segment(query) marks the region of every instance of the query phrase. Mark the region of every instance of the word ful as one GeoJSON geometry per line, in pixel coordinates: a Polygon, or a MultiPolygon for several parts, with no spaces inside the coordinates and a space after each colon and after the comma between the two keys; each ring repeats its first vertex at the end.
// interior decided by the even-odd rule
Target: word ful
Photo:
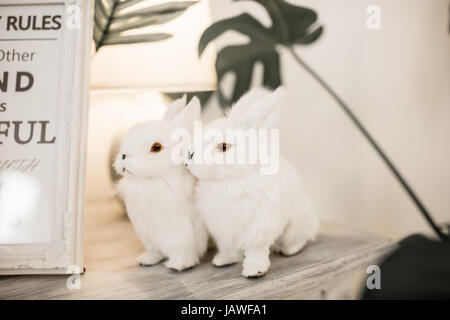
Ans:
{"type": "MultiPolygon", "coordinates": [[[[59,30],[61,27],[61,15],[56,15],[52,16],[48,15],[39,16],[33,15],[27,16],[7,16],[5,20],[6,20],[6,31],[22,31],[59,30]]],[[[0,16],[0,22],[4,17],[0,16]]]]}
{"type": "Polygon", "coordinates": [[[28,121],[26,126],[23,121],[0,121],[0,145],[4,143],[1,139],[1,136],[8,137],[11,130],[13,132],[12,135],[14,142],[18,144],[28,144],[34,140],[36,132],[38,138],[36,144],[54,144],[56,139],[54,135],[50,140],[47,136],[47,125],[51,122],[47,121],[28,121]]]}
{"type": "MultiPolygon", "coordinates": [[[[28,72],[20,71],[16,73],[15,84],[14,88],[15,92],[24,92],[30,90],[34,83],[34,78],[32,74],[28,72]]],[[[8,71],[4,71],[2,75],[0,75],[0,92],[7,92],[9,86],[8,86],[10,75],[8,71]]]]}

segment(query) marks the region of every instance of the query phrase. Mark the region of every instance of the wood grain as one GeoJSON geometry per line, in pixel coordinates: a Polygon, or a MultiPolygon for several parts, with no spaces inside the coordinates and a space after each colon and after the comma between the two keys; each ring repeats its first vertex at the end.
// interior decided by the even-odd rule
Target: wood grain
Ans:
{"type": "Polygon", "coordinates": [[[354,281],[368,266],[388,252],[393,246],[393,242],[376,236],[328,224],[323,223],[317,241],[309,245],[299,254],[293,257],[271,256],[271,267],[269,273],[262,278],[249,280],[240,275],[241,264],[216,269],[210,262],[214,252],[209,252],[200,265],[190,270],[180,273],[166,269],[163,264],[150,267],[137,266],[136,258],[143,248],[130,223],[121,211],[120,205],[112,202],[89,205],[86,210],[85,223],[85,260],[86,272],[81,278],[81,290],[71,290],[66,287],[67,276],[0,276],[0,299],[316,299],[355,298],[354,281]]]}

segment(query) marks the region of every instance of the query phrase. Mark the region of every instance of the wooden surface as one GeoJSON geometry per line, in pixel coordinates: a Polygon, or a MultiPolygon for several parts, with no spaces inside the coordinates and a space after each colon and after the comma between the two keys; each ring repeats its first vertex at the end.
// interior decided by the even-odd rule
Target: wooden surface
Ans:
{"type": "Polygon", "coordinates": [[[211,265],[212,251],[206,256],[200,266],[184,272],[179,273],[166,269],[163,264],[151,267],[141,267],[137,265],[136,258],[143,248],[128,219],[124,218],[119,206],[115,203],[91,205],[87,208],[85,218],[85,262],[86,272],[81,278],[81,290],[66,288],[67,276],[0,276],[0,299],[316,299],[355,298],[355,280],[361,276],[366,268],[393,247],[392,242],[375,236],[323,223],[317,241],[309,245],[299,254],[293,257],[271,256],[271,267],[269,273],[262,278],[249,280],[240,275],[242,265],[238,264],[229,267],[217,268],[211,265]]]}

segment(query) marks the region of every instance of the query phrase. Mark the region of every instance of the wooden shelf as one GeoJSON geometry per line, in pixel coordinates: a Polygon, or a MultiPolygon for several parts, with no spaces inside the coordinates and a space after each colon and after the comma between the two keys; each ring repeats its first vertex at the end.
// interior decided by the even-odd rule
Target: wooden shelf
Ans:
{"type": "Polygon", "coordinates": [[[124,215],[116,202],[95,204],[87,206],[85,218],[85,262],[86,272],[81,278],[81,290],[71,290],[66,287],[67,276],[0,276],[0,299],[317,299],[354,298],[357,279],[364,275],[365,269],[390,250],[393,246],[393,242],[376,236],[329,224],[323,223],[317,241],[309,245],[299,254],[293,257],[271,256],[271,268],[267,275],[258,279],[246,279],[240,275],[241,264],[216,269],[210,262],[213,254],[211,251],[203,260],[201,265],[187,271],[180,273],[166,269],[163,264],[150,267],[141,267],[136,264],[136,257],[144,250],[129,221],[124,215]]]}

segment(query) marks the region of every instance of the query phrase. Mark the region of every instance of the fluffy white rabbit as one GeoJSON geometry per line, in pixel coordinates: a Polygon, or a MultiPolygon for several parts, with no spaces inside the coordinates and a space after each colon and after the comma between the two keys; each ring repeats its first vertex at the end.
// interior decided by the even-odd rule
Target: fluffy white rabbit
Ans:
{"type": "Polygon", "coordinates": [[[178,164],[172,160],[172,150],[181,143],[172,140],[172,134],[175,129],[191,130],[193,121],[200,117],[200,102],[195,96],[185,108],[186,101],[185,97],[174,102],[172,106],[168,109],[162,121],[150,121],[139,125],[131,129],[124,139],[114,165],[116,171],[123,176],[117,186],[118,193],[124,200],[128,214],[138,235],[147,250],[139,256],[138,261],[141,265],[154,265],[167,258],[166,267],[179,271],[185,270],[199,263],[200,258],[206,251],[208,237],[207,232],[199,214],[194,207],[194,178],[186,168],[182,162],[178,164]]]}
{"type": "Polygon", "coordinates": [[[280,88],[273,92],[263,89],[254,89],[244,96],[231,110],[227,116],[213,121],[204,128],[204,134],[211,129],[221,132],[222,138],[199,142],[195,141],[186,164],[194,175],[199,179],[196,185],[197,206],[210,233],[216,243],[218,251],[212,262],[215,266],[224,266],[243,260],[243,275],[247,277],[257,277],[266,273],[270,265],[269,254],[272,250],[288,256],[298,253],[308,242],[315,239],[319,226],[319,221],[311,204],[302,189],[301,182],[296,169],[280,157],[278,173],[270,175],[261,175],[262,162],[239,164],[206,162],[200,163],[199,157],[205,157],[207,150],[212,151],[212,157],[223,157],[225,153],[239,147],[240,142],[226,134],[228,129],[256,129],[269,128],[274,129],[278,126],[281,107],[280,101],[284,90],[280,88]]]}

